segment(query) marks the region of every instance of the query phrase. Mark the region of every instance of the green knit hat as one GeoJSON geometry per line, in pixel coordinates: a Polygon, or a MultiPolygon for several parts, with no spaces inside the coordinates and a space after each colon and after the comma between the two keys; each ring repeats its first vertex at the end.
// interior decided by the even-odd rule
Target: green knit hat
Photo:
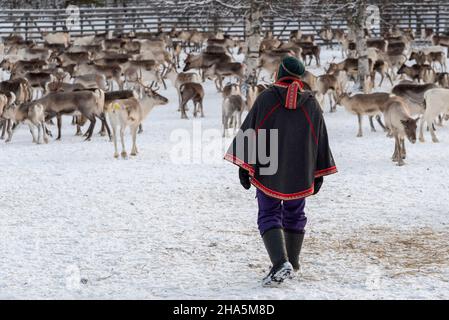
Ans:
{"type": "Polygon", "coordinates": [[[285,77],[293,77],[300,78],[305,72],[305,67],[303,63],[296,58],[291,56],[286,56],[288,57],[283,58],[279,67],[277,75],[277,80],[278,80],[285,77]]]}

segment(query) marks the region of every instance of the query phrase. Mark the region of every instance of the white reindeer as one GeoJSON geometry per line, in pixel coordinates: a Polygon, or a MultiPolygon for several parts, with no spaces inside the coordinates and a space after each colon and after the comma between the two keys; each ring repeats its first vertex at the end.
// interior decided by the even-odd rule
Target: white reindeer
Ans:
{"type": "Polygon", "coordinates": [[[425,109],[424,113],[423,118],[420,124],[420,130],[419,139],[421,142],[425,142],[423,131],[424,122],[427,122],[431,134],[432,140],[435,143],[440,142],[436,136],[433,124],[435,119],[440,115],[449,113],[449,89],[443,88],[435,88],[429,90],[424,93],[425,105],[425,109]]]}
{"type": "Polygon", "coordinates": [[[121,155],[123,159],[127,159],[127,154],[124,139],[124,135],[126,127],[130,127],[133,143],[131,151],[131,156],[135,156],[138,152],[136,144],[137,131],[140,125],[153,108],[157,105],[164,105],[168,103],[168,99],[160,95],[148,87],[141,84],[145,89],[145,95],[141,100],[134,97],[126,99],[117,99],[105,102],[106,106],[106,113],[112,128],[112,133],[115,151],[114,156],[117,159],[119,156],[117,144],[117,131],[120,127],[120,135],[122,147],[121,155]]]}

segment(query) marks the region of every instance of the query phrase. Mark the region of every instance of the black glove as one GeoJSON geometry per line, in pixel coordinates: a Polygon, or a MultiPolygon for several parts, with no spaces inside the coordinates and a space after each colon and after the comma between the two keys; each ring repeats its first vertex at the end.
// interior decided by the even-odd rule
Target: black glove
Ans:
{"type": "Polygon", "coordinates": [[[317,177],[319,178],[315,178],[314,183],[314,191],[313,195],[316,195],[319,191],[323,183],[323,177],[317,177]]]}
{"type": "Polygon", "coordinates": [[[243,168],[239,168],[239,177],[241,185],[246,189],[250,189],[251,185],[249,177],[249,175],[248,171],[244,170],[243,168]]]}

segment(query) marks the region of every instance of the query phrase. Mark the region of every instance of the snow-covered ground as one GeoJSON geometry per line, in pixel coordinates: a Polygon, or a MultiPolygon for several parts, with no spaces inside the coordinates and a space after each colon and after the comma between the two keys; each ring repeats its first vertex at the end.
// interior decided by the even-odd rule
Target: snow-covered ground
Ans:
{"type": "MultiPolygon", "coordinates": [[[[190,120],[181,120],[177,111],[177,99],[173,87],[160,92],[170,99],[170,105],[155,108],[145,122],[143,133],[138,136],[139,155],[128,160],[114,160],[112,143],[97,134],[90,143],[75,136],[68,116],[64,121],[62,142],[51,140],[48,145],[33,145],[26,125],[19,128],[10,144],[0,142],[0,298],[80,298],[267,299],[449,298],[449,224],[448,193],[449,130],[447,126],[437,130],[440,144],[432,144],[426,131],[427,143],[408,144],[408,158],[404,167],[397,167],[390,160],[394,140],[386,138],[383,132],[371,132],[366,118],[363,138],[356,138],[357,119],[339,107],[337,113],[325,113],[332,149],[340,173],[326,178],[321,193],[307,200],[308,228],[301,257],[303,273],[299,279],[286,282],[282,288],[268,289],[260,287],[260,280],[268,270],[269,262],[256,227],[257,206],[254,187],[247,192],[239,185],[236,167],[222,160],[223,151],[232,139],[221,140],[221,97],[209,81],[205,87],[205,118],[192,120],[192,108],[189,112],[190,120]]],[[[326,52],[323,61],[330,57],[334,53],[326,52]]]]}

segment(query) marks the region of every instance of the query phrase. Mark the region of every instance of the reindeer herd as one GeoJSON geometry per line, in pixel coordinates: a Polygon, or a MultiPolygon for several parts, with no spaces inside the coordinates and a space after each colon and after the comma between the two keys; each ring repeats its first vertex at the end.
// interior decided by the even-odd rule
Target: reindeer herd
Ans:
{"type": "MultiPolygon", "coordinates": [[[[365,38],[367,47],[366,54],[368,61],[368,75],[362,80],[364,92],[351,94],[349,83],[357,80],[359,73],[359,58],[354,35],[338,29],[321,29],[318,34],[324,42],[337,41],[341,47],[341,62],[335,62],[335,57],[327,63],[323,74],[315,75],[310,70],[305,73],[302,80],[314,94],[324,110],[327,95],[330,112],[335,112],[337,105],[343,106],[350,113],[358,116],[358,130],[357,137],[362,137],[362,116],[369,116],[371,130],[375,131],[373,119],[375,118],[387,135],[395,138],[395,147],[392,160],[403,166],[406,155],[405,144],[405,137],[412,143],[416,142],[417,124],[420,120],[420,128],[419,141],[424,142],[423,127],[426,123],[434,142],[438,142],[435,132],[435,125],[442,125],[444,119],[449,120],[449,75],[447,71],[447,53],[449,49],[449,35],[435,35],[432,29],[425,27],[419,40],[421,45],[417,44],[415,32],[411,29],[402,29],[394,27],[380,37],[374,37],[365,29],[365,38]],[[391,91],[382,86],[386,78],[390,81],[391,91]],[[382,122],[383,115],[385,124],[382,122]]],[[[314,48],[314,35],[294,31],[287,43],[278,44],[270,35],[263,40],[265,50],[269,42],[277,47],[271,47],[269,52],[262,53],[260,66],[270,72],[274,71],[273,67],[265,67],[263,58],[281,52],[287,48],[291,49],[290,54],[306,60],[307,55],[314,54],[317,68],[320,66],[319,49],[310,50],[303,44],[308,42],[310,48],[314,48]]],[[[306,64],[311,64],[311,57],[306,64]]]]}
{"type": "Polygon", "coordinates": [[[330,112],[335,112],[340,104],[350,113],[357,115],[359,126],[357,136],[362,137],[362,117],[368,115],[372,131],[376,131],[373,119],[395,140],[394,161],[402,165],[406,155],[404,139],[416,142],[417,123],[421,118],[419,140],[424,141],[424,123],[430,131],[433,142],[438,142],[434,127],[442,124],[449,116],[449,78],[447,71],[447,51],[449,47],[449,36],[433,34],[432,29],[424,29],[420,40],[427,45],[416,46],[414,30],[393,28],[381,37],[374,37],[366,30],[366,36],[369,76],[363,79],[365,92],[352,94],[349,89],[358,76],[359,59],[353,35],[340,29],[323,28],[317,35],[293,31],[288,41],[282,41],[269,32],[261,37],[257,70],[248,75],[247,66],[234,57],[247,51],[243,42],[226,34],[194,31],[133,32],[119,35],[105,33],[71,39],[69,33],[61,32],[43,34],[43,43],[26,40],[16,33],[5,37],[0,45],[1,67],[0,98],[0,138],[10,142],[16,127],[22,122],[27,123],[35,143],[47,143],[52,134],[49,128],[55,118],[58,132],[56,139],[61,140],[62,116],[71,116],[77,135],[84,135],[88,141],[92,139],[97,119],[101,122],[101,136],[107,135],[114,143],[114,157],[118,158],[118,136],[121,142],[121,157],[127,158],[124,136],[125,128],[130,128],[132,139],[131,155],[135,156],[138,151],[136,143],[137,134],[142,132],[142,122],[155,106],[168,104],[168,100],[158,93],[160,86],[167,88],[167,80],[175,87],[178,97],[178,111],[183,119],[188,119],[188,103],[193,103],[193,116],[203,116],[204,80],[212,80],[223,98],[222,109],[223,137],[228,134],[228,128],[240,127],[243,111],[250,110],[256,98],[271,82],[282,58],[288,55],[296,56],[308,66],[316,65],[304,74],[303,81],[307,89],[313,91],[323,110],[328,103],[330,112]],[[329,47],[334,40],[341,46],[341,62],[326,61],[323,74],[316,75],[314,70],[321,70],[321,46],[316,43],[315,37],[320,37],[329,47]],[[384,88],[385,78],[392,87],[388,93],[384,88]],[[83,134],[82,129],[88,119],[90,124],[83,134]]]}

